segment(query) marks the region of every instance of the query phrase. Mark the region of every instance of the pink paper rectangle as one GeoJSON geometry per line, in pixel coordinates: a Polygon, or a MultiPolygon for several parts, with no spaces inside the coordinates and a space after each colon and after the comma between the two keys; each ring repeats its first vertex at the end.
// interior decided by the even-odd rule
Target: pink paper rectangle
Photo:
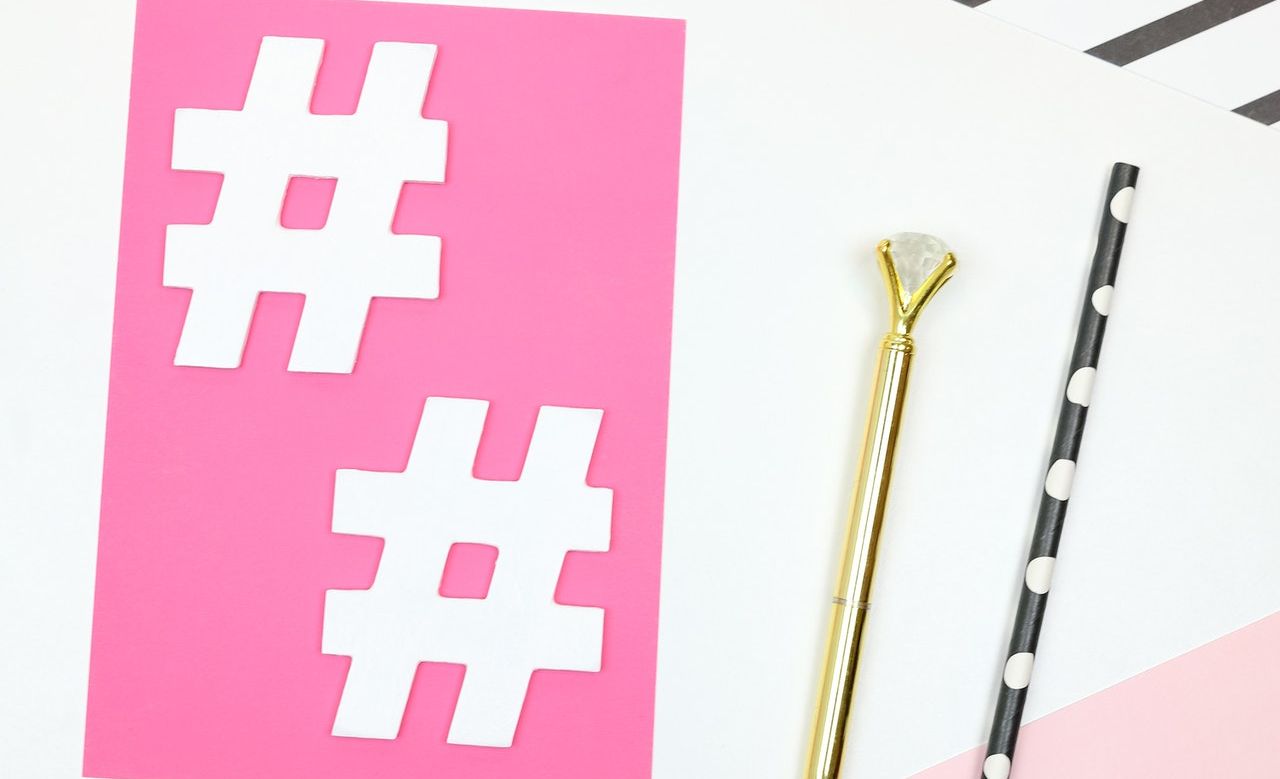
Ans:
{"type": "MultiPolygon", "coordinates": [[[[592,15],[316,0],[140,0],[138,5],[111,375],[85,757],[85,774],[106,779],[347,779],[373,777],[643,777],[650,773],[684,31],[680,21],[592,15]],[[567,554],[556,600],[605,608],[601,672],[535,672],[511,749],[447,745],[445,741],[464,667],[432,663],[420,665],[398,739],[381,741],[330,735],[349,660],[320,653],[325,591],[369,587],[379,562],[380,540],[330,532],[337,469],[403,471],[427,396],[485,399],[491,404],[474,474],[487,479],[518,478],[539,405],[605,410],[587,481],[615,493],[609,552],[567,554]],[[443,247],[438,300],[374,299],[353,373],[329,375],[286,371],[302,301],[296,294],[261,296],[240,368],[175,367],[174,356],[191,292],[162,286],[166,225],[208,223],[219,194],[221,175],[170,169],[175,109],[240,109],[263,36],[323,38],[325,51],[312,103],[313,113],[352,113],[375,41],[421,42],[439,46],[423,116],[449,122],[447,177],[443,184],[405,184],[392,231],[441,236],[443,247]]],[[[325,197],[324,186],[301,187],[285,218],[314,227],[306,197],[325,197]]]]}

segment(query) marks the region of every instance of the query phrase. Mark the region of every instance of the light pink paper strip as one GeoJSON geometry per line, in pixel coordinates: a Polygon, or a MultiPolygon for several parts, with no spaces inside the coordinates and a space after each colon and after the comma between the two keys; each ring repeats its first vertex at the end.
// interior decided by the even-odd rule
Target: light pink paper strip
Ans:
{"type": "MultiPolygon", "coordinates": [[[[1022,727],[1011,779],[1130,779],[1153,776],[1162,779],[1202,779],[1206,777],[1280,777],[1280,662],[1280,618],[1280,613],[1258,622],[1022,727]]],[[[980,776],[984,749],[975,749],[916,775],[915,779],[975,779],[980,776]]]]}

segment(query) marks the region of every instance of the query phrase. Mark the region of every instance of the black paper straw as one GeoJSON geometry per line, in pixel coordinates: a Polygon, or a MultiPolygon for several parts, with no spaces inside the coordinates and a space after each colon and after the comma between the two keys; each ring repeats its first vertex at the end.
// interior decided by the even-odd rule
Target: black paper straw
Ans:
{"type": "Polygon", "coordinates": [[[1025,573],[982,772],[983,779],[1008,779],[1010,772],[1034,660],[1046,608],[1051,577],[1062,532],[1106,323],[1139,168],[1120,162],[1113,166],[1071,361],[1025,573]]]}

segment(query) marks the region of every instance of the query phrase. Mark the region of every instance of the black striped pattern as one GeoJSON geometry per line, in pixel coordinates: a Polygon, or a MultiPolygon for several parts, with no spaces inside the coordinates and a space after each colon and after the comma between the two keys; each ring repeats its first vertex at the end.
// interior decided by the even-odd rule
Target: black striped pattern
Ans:
{"type": "Polygon", "coordinates": [[[1097,366],[1128,218],[1128,206],[1138,175],[1138,167],[1118,162],[1113,168],[1070,365],[1069,380],[1060,411],[1045,487],[1041,499],[1025,575],[988,745],[984,774],[989,779],[1004,779],[1008,776],[1025,703],[1031,664],[1037,647],[1048,598],[1049,580],[1062,532],[1069,501],[1070,485],[1085,426],[1094,372],[1097,366]]]}
{"type": "Polygon", "coordinates": [[[1202,0],[1189,6],[1090,49],[1086,52],[1121,67],[1266,4],[1273,0],[1202,0]]]}
{"type": "MultiPolygon", "coordinates": [[[[1200,0],[1174,12],[1090,48],[1086,53],[1122,67],[1176,44],[1268,4],[1274,0],[1200,0]]],[[[1280,89],[1231,109],[1237,113],[1268,125],[1280,122],[1280,89]]],[[[956,0],[962,4],[974,8],[984,5],[989,0],[956,0]]],[[[1213,69],[1213,62],[1206,62],[1204,67],[1213,69]]],[[[1177,88],[1179,84],[1173,83],[1169,85],[1177,88]]]]}
{"type": "Polygon", "coordinates": [[[1280,122],[1280,90],[1268,94],[1235,109],[1235,112],[1268,125],[1280,122]]]}

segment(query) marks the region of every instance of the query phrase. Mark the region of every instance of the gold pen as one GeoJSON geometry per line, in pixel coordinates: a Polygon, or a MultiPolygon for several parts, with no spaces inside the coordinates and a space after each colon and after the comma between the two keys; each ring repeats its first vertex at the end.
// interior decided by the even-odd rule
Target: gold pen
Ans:
{"type": "Polygon", "coordinates": [[[870,595],[877,543],[885,512],[895,450],[914,347],[911,332],[918,314],[955,271],[956,259],[939,238],[919,233],[899,233],[877,244],[877,254],[890,301],[890,330],[883,337],[839,573],[833,600],[832,617],[811,743],[803,779],[838,779],[840,772],[859,656],[870,595]]]}

